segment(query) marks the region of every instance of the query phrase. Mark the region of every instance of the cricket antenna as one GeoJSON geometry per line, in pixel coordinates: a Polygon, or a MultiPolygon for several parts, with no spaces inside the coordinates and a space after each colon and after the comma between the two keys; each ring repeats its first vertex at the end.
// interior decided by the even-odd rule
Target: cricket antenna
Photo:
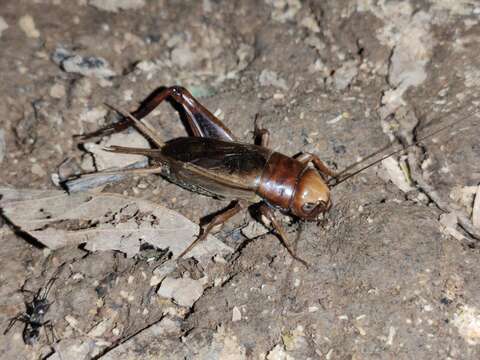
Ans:
{"type": "Polygon", "coordinates": [[[439,133],[454,126],[466,120],[479,113],[480,113],[480,110],[476,109],[477,110],[472,111],[452,124],[449,124],[442,127],[433,132],[421,137],[414,142],[408,145],[395,150],[351,173],[348,172],[348,171],[364,161],[373,157],[381,153],[391,146],[391,143],[377,151],[369,155],[361,161],[348,166],[334,177],[333,177],[327,182],[328,186],[332,188],[340,184],[362,172],[371,167],[377,164],[390,157],[402,152],[411,147],[418,145],[423,141],[430,138],[439,133]]]}

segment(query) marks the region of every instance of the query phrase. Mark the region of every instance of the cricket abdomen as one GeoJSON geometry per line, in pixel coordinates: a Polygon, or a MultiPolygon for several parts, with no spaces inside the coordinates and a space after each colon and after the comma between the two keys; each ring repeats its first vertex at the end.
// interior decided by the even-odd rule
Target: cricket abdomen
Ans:
{"type": "Polygon", "coordinates": [[[248,201],[259,201],[256,193],[264,169],[272,153],[269,149],[254,145],[219,140],[210,138],[192,137],[183,137],[167,142],[161,151],[165,158],[170,159],[166,165],[166,170],[163,175],[173,182],[192,191],[219,198],[244,199],[248,201]]]}

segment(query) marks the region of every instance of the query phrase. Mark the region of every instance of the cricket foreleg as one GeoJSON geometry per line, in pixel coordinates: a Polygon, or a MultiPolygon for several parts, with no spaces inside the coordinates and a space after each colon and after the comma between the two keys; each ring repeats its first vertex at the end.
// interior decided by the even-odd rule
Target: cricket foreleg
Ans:
{"type": "Polygon", "coordinates": [[[290,246],[287,239],[288,239],[286,234],[283,228],[276,218],[271,208],[267,204],[261,203],[259,209],[261,215],[265,216],[268,221],[270,221],[270,224],[277,234],[280,240],[289,253],[293,258],[301,263],[308,268],[309,264],[304,260],[297,256],[293,250],[290,246]]]}
{"type": "Polygon", "coordinates": [[[338,174],[326,166],[323,162],[317,155],[310,153],[302,153],[296,157],[297,160],[303,163],[307,163],[312,162],[316,169],[321,173],[327,176],[332,177],[336,177],[337,175],[338,174]]]}

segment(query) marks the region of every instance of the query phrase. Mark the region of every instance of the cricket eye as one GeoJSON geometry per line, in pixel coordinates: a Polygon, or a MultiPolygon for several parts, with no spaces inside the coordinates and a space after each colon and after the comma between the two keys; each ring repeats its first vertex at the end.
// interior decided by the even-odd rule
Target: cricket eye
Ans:
{"type": "Polygon", "coordinates": [[[303,203],[302,209],[304,212],[309,213],[314,210],[317,206],[317,203],[312,202],[308,202],[304,204],[303,203]]]}

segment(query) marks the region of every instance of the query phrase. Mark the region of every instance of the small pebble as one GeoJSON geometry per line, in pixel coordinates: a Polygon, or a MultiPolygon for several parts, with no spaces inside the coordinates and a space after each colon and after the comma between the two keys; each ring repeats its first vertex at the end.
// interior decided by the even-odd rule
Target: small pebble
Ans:
{"type": "Polygon", "coordinates": [[[358,66],[355,60],[345,62],[335,73],[334,76],[334,83],[337,90],[341,91],[346,89],[351,83],[358,73],[358,66]]]}
{"type": "Polygon", "coordinates": [[[363,327],[357,326],[356,327],[358,331],[361,336],[365,336],[366,334],[366,333],[365,329],[361,328],[363,327]]]}
{"type": "Polygon", "coordinates": [[[389,333],[386,341],[386,345],[388,346],[392,346],[394,338],[396,334],[396,329],[392,326],[390,326],[389,331],[389,333]]]}
{"type": "Polygon", "coordinates": [[[3,31],[4,31],[9,27],[7,23],[6,22],[3,17],[0,16],[0,38],[2,35],[3,31]]]}
{"type": "Polygon", "coordinates": [[[20,27],[29,38],[36,38],[40,37],[40,33],[36,28],[34,21],[34,20],[31,15],[26,15],[20,18],[18,23],[20,27]]]}
{"type": "Polygon", "coordinates": [[[60,186],[60,177],[58,173],[52,173],[51,176],[51,180],[54,185],[58,187],[60,186]]]}
{"type": "Polygon", "coordinates": [[[90,0],[88,4],[98,9],[104,11],[117,13],[120,10],[132,10],[139,9],[145,6],[146,3],[145,0],[90,0]]]}
{"type": "Polygon", "coordinates": [[[226,264],[226,260],[221,256],[222,255],[216,254],[213,259],[214,262],[218,264],[226,264]]]}
{"type": "Polygon", "coordinates": [[[232,311],[232,322],[236,322],[241,320],[242,316],[240,310],[235,306],[232,311]]]}
{"type": "Polygon", "coordinates": [[[40,164],[36,163],[34,163],[31,168],[31,172],[36,175],[40,177],[44,177],[46,174],[45,170],[44,169],[40,164]]]}
{"type": "Polygon", "coordinates": [[[262,86],[271,86],[279,88],[284,90],[288,90],[288,87],[286,82],[284,79],[280,78],[276,72],[270,70],[264,69],[261,73],[259,77],[259,81],[262,86]]]}
{"type": "Polygon", "coordinates": [[[115,72],[110,67],[109,63],[104,58],[92,56],[81,56],[70,51],[62,47],[57,47],[52,55],[53,62],[60,66],[62,70],[68,73],[74,73],[86,76],[99,78],[99,85],[104,86],[110,86],[112,82],[101,82],[100,80],[115,76],[115,72]]]}
{"type": "Polygon", "coordinates": [[[92,93],[93,92],[91,80],[87,78],[82,78],[76,81],[75,81],[72,87],[71,94],[72,98],[80,99],[89,97],[92,93]]]}
{"type": "Polygon", "coordinates": [[[123,96],[125,102],[128,102],[133,100],[133,92],[134,94],[133,90],[129,89],[124,91],[123,96]]]}
{"type": "Polygon", "coordinates": [[[171,55],[171,59],[172,63],[180,67],[185,67],[191,63],[192,63],[195,57],[195,54],[188,48],[184,47],[180,47],[172,50],[171,55]]]}
{"type": "Polygon", "coordinates": [[[204,290],[201,280],[195,280],[187,278],[181,278],[177,279],[168,277],[163,280],[157,293],[160,297],[171,298],[180,306],[191,307],[198,299],[202,295],[204,290]]]}
{"type": "Polygon", "coordinates": [[[141,182],[136,186],[140,189],[147,189],[148,187],[148,183],[144,182],[141,182]]]}
{"type": "Polygon", "coordinates": [[[90,123],[97,124],[107,115],[107,110],[103,107],[98,106],[90,109],[86,109],[81,113],[80,113],[79,117],[81,121],[90,123]]]}
{"type": "Polygon", "coordinates": [[[150,285],[151,287],[156,286],[161,282],[162,278],[156,275],[153,275],[150,280],[150,285]]]}
{"type": "Polygon", "coordinates": [[[64,86],[61,84],[55,84],[50,88],[49,92],[50,96],[57,99],[64,98],[66,94],[66,90],[64,86]]]}

